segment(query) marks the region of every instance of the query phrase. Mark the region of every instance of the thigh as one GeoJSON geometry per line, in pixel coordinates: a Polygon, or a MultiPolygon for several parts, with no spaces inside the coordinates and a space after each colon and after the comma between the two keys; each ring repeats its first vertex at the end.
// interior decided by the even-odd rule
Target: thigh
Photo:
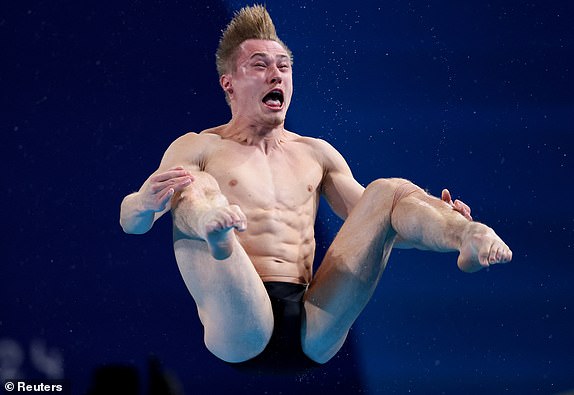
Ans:
{"type": "Polygon", "coordinates": [[[205,330],[204,341],[210,351],[220,358],[229,362],[240,362],[253,357],[262,351],[270,339],[273,327],[273,314],[270,300],[261,280],[249,258],[237,240],[235,240],[233,254],[223,261],[216,260],[211,256],[204,241],[186,238],[175,239],[174,246],[175,254],[178,266],[185,283],[197,306],[198,313],[205,330]]]}
{"type": "Polygon", "coordinates": [[[324,362],[333,356],[342,345],[351,326],[369,301],[383,272],[397,234],[391,226],[391,213],[394,195],[394,181],[380,180],[369,185],[363,195],[346,220],[326,254],[310,286],[305,298],[305,317],[302,338],[303,349],[310,357],[319,362],[324,362]]]}
{"type": "Polygon", "coordinates": [[[307,289],[306,285],[280,282],[266,282],[264,283],[272,303],[274,316],[274,327],[271,339],[265,350],[255,358],[240,364],[233,365],[236,369],[253,374],[302,374],[318,365],[304,354],[301,347],[301,326],[303,306],[302,298],[307,289]]]}

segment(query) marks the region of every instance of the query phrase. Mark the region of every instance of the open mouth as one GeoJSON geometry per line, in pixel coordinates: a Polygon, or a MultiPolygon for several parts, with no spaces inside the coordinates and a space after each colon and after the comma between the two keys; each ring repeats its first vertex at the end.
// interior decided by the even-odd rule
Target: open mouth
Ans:
{"type": "Polygon", "coordinates": [[[266,106],[271,108],[278,109],[282,108],[284,101],[284,96],[282,91],[278,89],[274,89],[268,93],[263,97],[262,101],[266,106]]]}

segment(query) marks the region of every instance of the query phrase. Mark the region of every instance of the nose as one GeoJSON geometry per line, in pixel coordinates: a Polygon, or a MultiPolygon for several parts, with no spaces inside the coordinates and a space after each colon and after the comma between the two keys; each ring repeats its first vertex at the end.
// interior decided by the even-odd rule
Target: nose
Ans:
{"type": "Polygon", "coordinates": [[[268,70],[269,70],[269,82],[272,84],[278,84],[282,82],[282,78],[280,74],[280,72],[277,66],[276,65],[272,65],[268,70]]]}

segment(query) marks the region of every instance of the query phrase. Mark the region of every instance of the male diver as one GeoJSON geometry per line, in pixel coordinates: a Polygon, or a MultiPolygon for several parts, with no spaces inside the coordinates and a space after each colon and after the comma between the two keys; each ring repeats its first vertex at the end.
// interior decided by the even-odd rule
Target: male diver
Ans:
{"type": "Polygon", "coordinates": [[[216,55],[220,83],[232,112],[228,123],[197,133],[188,133],[175,140],[166,151],[159,167],[145,182],[139,191],[125,197],[121,206],[121,224],[125,232],[138,235],[149,231],[156,220],[168,211],[172,212],[175,256],[184,281],[196,304],[204,332],[205,345],[215,355],[226,362],[241,363],[272,352],[275,358],[283,358],[282,353],[296,354],[315,363],[325,363],[334,356],[343,344],[350,328],[372,296],[394,247],[411,247],[435,251],[458,251],[458,267],[465,272],[474,272],[494,264],[511,261],[512,252],[490,227],[471,220],[469,208],[460,201],[452,202],[448,191],[443,191],[442,199],[434,198],[406,179],[377,179],[364,188],[354,178],[344,158],[328,143],[320,139],[305,137],[285,129],[285,119],[292,97],[292,53],[276,34],[272,20],[263,6],[244,7],[236,14],[222,35],[216,55]],[[315,275],[311,271],[315,250],[314,227],[320,196],[324,196],[333,210],[344,221],[315,275]]]}

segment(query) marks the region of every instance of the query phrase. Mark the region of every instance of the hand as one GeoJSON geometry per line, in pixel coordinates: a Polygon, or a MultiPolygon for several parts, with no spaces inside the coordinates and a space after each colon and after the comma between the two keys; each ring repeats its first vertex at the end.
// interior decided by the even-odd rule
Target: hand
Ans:
{"type": "Polygon", "coordinates": [[[194,180],[192,175],[182,167],[174,167],[164,172],[151,176],[140,192],[141,206],[144,211],[160,212],[164,210],[174,194],[182,190],[191,184],[194,180]]]}
{"type": "Polygon", "coordinates": [[[454,210],[458,212],[471,222],[472,220],[471,211],[470,207],[463,202],[457,199],[453,203],[450,193],[447,189],[442,189],[441,200],[445,202],[451,206],[454,210]]]}

